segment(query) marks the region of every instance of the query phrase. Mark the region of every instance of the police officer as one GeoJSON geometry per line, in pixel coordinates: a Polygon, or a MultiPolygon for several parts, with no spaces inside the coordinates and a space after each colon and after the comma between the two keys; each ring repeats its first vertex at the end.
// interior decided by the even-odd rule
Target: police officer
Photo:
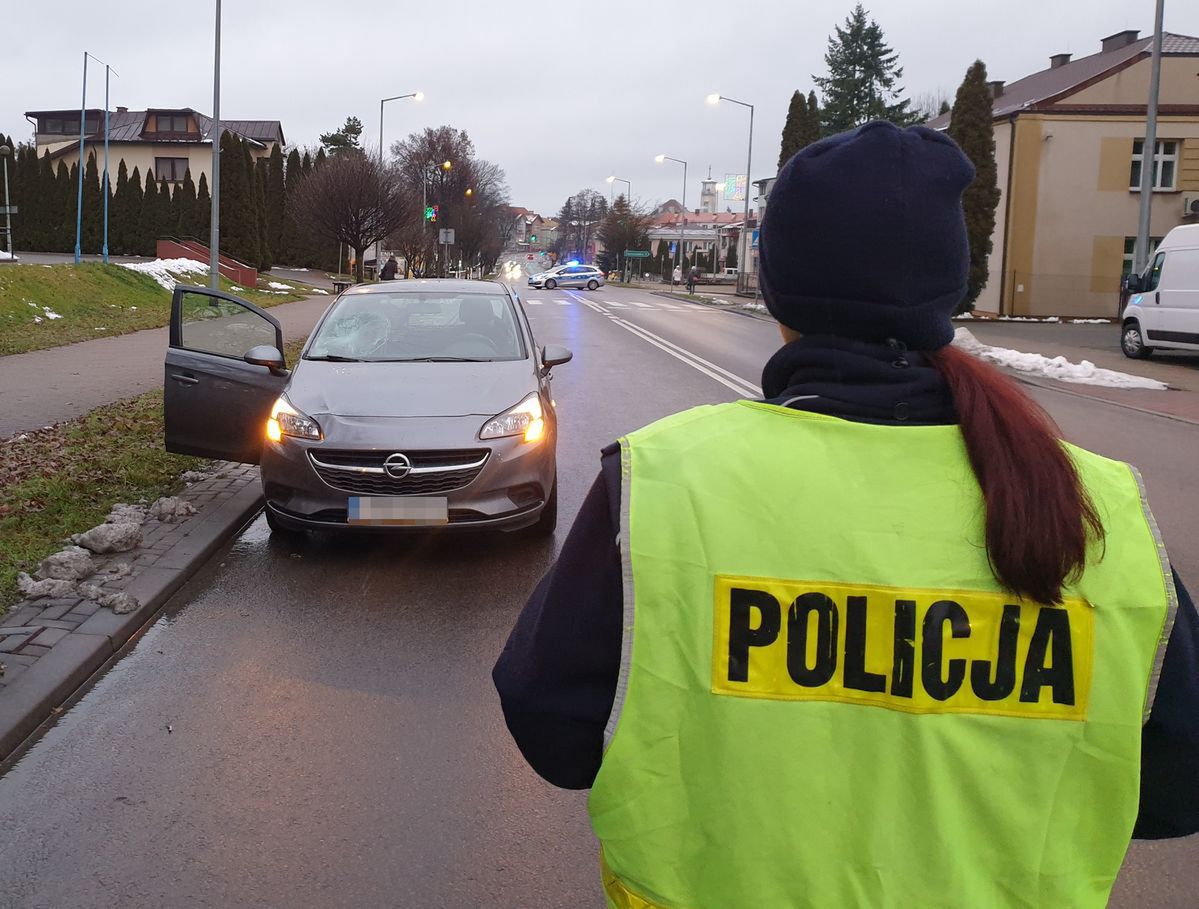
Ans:
{"type": "Polygon", "coordinates": [[[1062,443],[1051,420],[1007,377],[952,347],[951,315],[966,293],[968,250],[960,199],[974,170],[952,141],[935,131],[873,123],[803,149],[780,171],[762,227],[762,292],[786,342],[763,370],[765,400],[696,408],[632,433],[610,450],[556,563],[527,604],[493,673],[511,733],[534,770],[559,787],[588,788],[608,905],[622,909],[949,907],[1104,907],[1131,835],[1176,836],[1199,831],[1197,653],[1199,617],[1172,571],[1135,469],[1062,443]]]}

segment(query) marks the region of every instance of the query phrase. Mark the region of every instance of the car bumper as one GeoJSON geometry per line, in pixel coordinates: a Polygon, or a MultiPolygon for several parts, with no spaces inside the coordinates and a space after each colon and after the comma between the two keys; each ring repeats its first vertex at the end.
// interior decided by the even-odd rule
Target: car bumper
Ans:
{"type": "Polygon", "coordinates": [[[476,434],[484,418],[474,416],[427,419],[334,418],[326,415],[318,418],[327,435],[320,443],[285,437],[281,443],[265,443],[261,475],[267,506],[275,517],[288,526],[332,530],[366,530],[396,532],[416,530],[514,530],[534,523],[547,502],[555,477],[556,425],[547,419],[547,434],[539,443],[525,443],[521,437],[479,441],[476,434]],[[337,476],[334,485],[318,472],[310,457],[325,451],[387,454],[394,452],[488,450],[487,461],[472,480],[452,490],[412,494],[445,497],[450,523],[373,526],[348,523],[350,497],[370,495],[347,487],[337,476]]]}

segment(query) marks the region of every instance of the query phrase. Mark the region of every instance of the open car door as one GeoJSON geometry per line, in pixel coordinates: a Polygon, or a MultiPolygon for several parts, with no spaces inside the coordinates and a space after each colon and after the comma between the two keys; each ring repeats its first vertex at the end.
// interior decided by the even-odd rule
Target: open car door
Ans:
{"type": "Polygon", "coordinates": [[[279,321],[253,304],[219,291],[199,287],[177,286],[173,294],[168,349],[165,360],[164,397],[165,442],[169,452],[258,464],[270,410],[286,384],[289,375],[283,367],[282,333],[279,321]],[[279,354],[276,366],[260,365],[272,347],[279,354]],[[246,361],[251,351],[257,363],[246,361]]]}

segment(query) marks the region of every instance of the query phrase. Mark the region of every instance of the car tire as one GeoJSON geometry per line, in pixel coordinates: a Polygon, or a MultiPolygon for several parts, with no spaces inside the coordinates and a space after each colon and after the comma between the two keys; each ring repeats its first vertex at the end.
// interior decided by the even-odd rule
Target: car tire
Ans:
{"type": "Polygon", "coordinates": [[[1142,331],[1138,322],[1134,320],[1130,320],[1123,325],[1121,339],[1121,349],[1125,356],[1134,359],[1146,359],[1153,355],[1153,348],[1146,345],[1142,331]]]}
{"type": "Polygon", "coordinates": [[[593,279],[593,280],[589,281],[587,285],[587,289],[593,291],[598,289],[599,285],[597,281],[593,279]]]}
{"type": "Polygon", "coordinates": [[[275,514],[268,505],[265,509],[266,522],[272,535],[288,539],[295,539],[302,535],[303,532],[295,529],[283,523],[275,514]]]}
{"type": "Polygon", "coordinates": [[[557,527],[558,499],[556,477],[547,500],[539,515],[537,521],[530,529],[533,536],[540,537],[549,537],[553,535],[557,527]]]}
{"type": "Polygon", "coordinates": [[[557,283],[554,279],[550,279],[545,282],[544,286],[546,290],[552,290],[557,287],[557,283]]]}

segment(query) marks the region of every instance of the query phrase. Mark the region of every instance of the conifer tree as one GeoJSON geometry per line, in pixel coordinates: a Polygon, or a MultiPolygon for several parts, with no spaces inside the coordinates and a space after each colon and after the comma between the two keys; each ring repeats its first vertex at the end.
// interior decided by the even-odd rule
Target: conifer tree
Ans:
{"type": "Polygon", "coordinates": [[[173,193],[170,185],[163,176],[159,183],[152,238],[153,250],[150,254],[157,255],[157,240],[161,237],[173,233],[174,225],[173,217],[174,211],[173,193]]]}
{"type": "Polygon", "coordinates": [[[256,215],[252,209],[253,195],[250,179],[252,168],[247,165],[246,157],[248,153],[242,141],[232,133],[226,132],[221,137],[221,152],[222,162],[220,204],[221,252],[249,265],[257,265],[258,259],[256,215]]]}
{"type": "Polygon", "coordinates": [[[58,173],[59,190],[62,195],[63,201],[62,208],[63,216],[59,226],[59,251],[66,252],[72,252],[74,247],[76,228],[76,213],[78,205],[78,197],[77,190],[79,171],[78,162],[72,164],[68,172],[60,158],[60,165],[58,173]]]}
{"type": "Polygon", "coordinates": [[[970,246],[970,265],[967,296],[962,302],[961,311],[970,311],[988,281],[988,258],[992,251],[997,208],[1000,196],[992,120],[993,96],[987,81],[987,70],[980,59],[970,67],[956,94],[947,131],[974,165],[977,174],[963,194],[962,203],[970,246]]]}
{"type": "Polygon", "coordinates": [[[136,166],[130,175],[128,187],[128,200],[124,215],[125,222],[123,228],[124,244],[122,252],[126,255],[132,255],[139,254],[141,239],[140,231],[141,211],[144,200],[144,191],[139,168],[136,166]]]}
{"type": "Polygon", "coordinates": [[[813,90],[809,92],[804,123],[804,147],[820,140],[823,136],[822,115],[815,91],[813,90]]]}
{"type": "Polygon", "coordinates": [[[101,189],[95,153],[91,151],[87,158],[84,175],[83,196],[83,212],[81,236],[81,248],[84,253],[95,253],[100,251],[103,218],[101,189]]]}
{"type": "Polygon", "coordinates": [[[299,244],[300,232],[294,216],[292,201],[295,197],[303,177],[301,160],[298,150],[294,149],[287,156],[285,179],[285,199],[283,209],[283,223],[280,241],[280,248],[274,250],[276,260],[292,265],[306,265],[299,244]]]}
{"type": "Polygon", "coordinates": [[[270,227],[267,213],[266,194],[269,181],[269,163],[267,158],[259,157],[254,165],[254,206],[256,214],[256,222],[259,241],[259,252],[258,269],[265,272],[270,269],[272,262],[272,252],[270,244],[270,227]]]}
{"type": "Polygon", "coordinates": [[[158,215],[158,191],[152,170],[148,169],[145,178],[145,184],[138,221],[138,225],[133,254],[142,256],[151,255],[155,237],[157,232],[156,223],[158,215]]]}
{"type": "Polygon", "coordinates": [[[867,12],[859,2],[842,27],[835,25],[835,34],[829,37],[825,59],[828,75],[813,78],[824,96],[823,121],[824,132],[831,134],[850,129],[872,120],[881,119],[905,126],[915,121],[908,100],[901,97],[903,89],[898,83],[903,74],[896,52],[888,46],[878,22],[867,19],[867,12]]]}
{"type": "Polygon", "coordinates": [[[782,133],[781,147],[778,163],[779,170],[802,147],[801,140],[806,124],[807,116],[807,103],[805,97],[796,89],[791,98],[782,133]]]}
{"type": "Polygon", "coordinates": [[[174,229],[177,234],[182,237],[197,237],[195,222],[197,198],[195,185],[189,167],[185,172],[183,183],[176,191],[174,195],[175,206],[174,229]]]}
{"type": "Polygon", "coordinates": [[[269,170],[265,196],[267,225],[268,229],[267,240],[273,258],[278,261],[282,258],[284,247],[283,236],[285,219],[286,197],[284,160],[280,146],[276,144],[271,153],[268,166],[269,170]]]}
{"type": "Polygon", "coordinates": [[[109,239],[110,252],[121,254],[125,249],[126,212],[129,202],[129,177],[125,160],[121,158],[118,165],[117,177],[110,210],[109,239]]]}
{"type": "Polygon", "coordinates": [[[209,191],[206,174],[201,173],[197,189],[196,201],[194,211],[194,235],[205,244],[209,243],[210,237],[212,200],[209,191]]]}

